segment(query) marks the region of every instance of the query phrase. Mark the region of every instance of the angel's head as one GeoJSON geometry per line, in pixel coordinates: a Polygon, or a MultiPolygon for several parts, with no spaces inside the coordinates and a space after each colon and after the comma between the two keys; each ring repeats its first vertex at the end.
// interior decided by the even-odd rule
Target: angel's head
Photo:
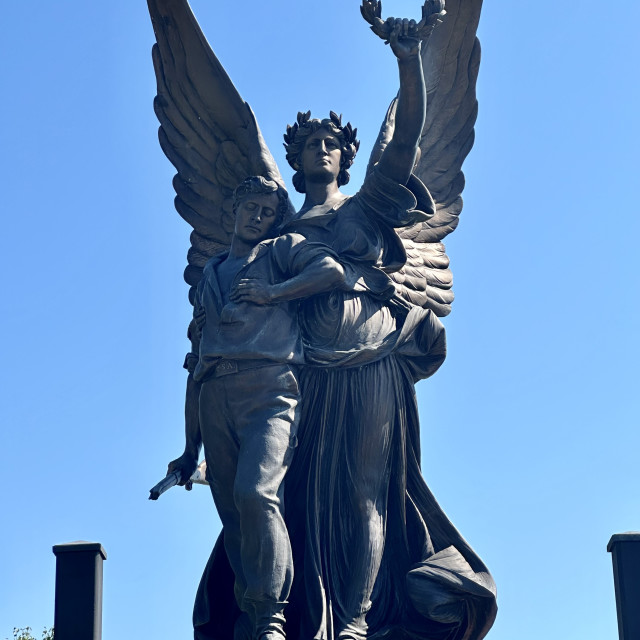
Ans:
{"type": "Polygon", "coordinates": [[[289,208],[288,192],[276,182],[260,176],[251,176],[240,183],[234,192],[233,203],[233,210],[236,217],[235,234],[240,236],[242,240],[257,243],[267,238],[278,236],[285,221],[289,208]]]}
{"type": "Polygon", "coordinates": [[[347,184],[350,178],[348,170],[353,163],[360,142],[356,139],[357,129],[353,129],[350,123],[342,127],[342,117],[330,111],[330,117],[321,120],[310,117],[310,112],[299,112],[296,123],[288,127],[284,136],[287,161],[296,172],[293,177],[293,183],[296,190],[301,193],[306,193],[306,183],[307,179],[335,180],[339,186],[347,184]],[[325,158],[320,160],[319,155],[325,158]]]}

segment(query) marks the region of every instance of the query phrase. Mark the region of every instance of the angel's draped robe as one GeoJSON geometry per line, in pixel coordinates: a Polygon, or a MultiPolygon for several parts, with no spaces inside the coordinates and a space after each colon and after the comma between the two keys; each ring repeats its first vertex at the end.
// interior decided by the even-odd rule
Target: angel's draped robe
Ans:
{"type": "MultiPolygon", "coordinates": [[[[286,613],[288,639],[330,640],[365,613],[369,636],[456,640],[479,639],[485,636],[495,617],[495,588],[489,571],[449,521],[424,482],[420,470],[419,422],[414,383],[433,374],[445,359],[444,327],[431,311],[415,307],[408,312],[392,311],[393,284],[385,272],[401,268],[406,255],[394,228],[411,225],[420,217],[412,191],[373,171],[357,194],[323,215],[304,215],[290,222],[284,231],[300,233],[309,240],[326,244],[337,254],[347,273],[347,289],[311,298],[300,305],[307,366],[301,372],[302,411],[298,448],[285,481],[285,515],[294,553],[294,583],[286,613]],[[377,577],[364,566],[376,551],[363,543],[362,493],[375,495],[371,502],[381,534],[382,556],[377,577]]],[[[222,545],[218,542],[203,576],[194,611],[196,639],[230,639],[235,611],[222,545]]]]}

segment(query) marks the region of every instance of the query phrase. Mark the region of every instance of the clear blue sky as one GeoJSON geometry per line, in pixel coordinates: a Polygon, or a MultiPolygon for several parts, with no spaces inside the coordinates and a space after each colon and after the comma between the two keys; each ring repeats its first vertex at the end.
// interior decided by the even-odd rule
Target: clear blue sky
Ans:
{"type": "MultiPolygon", "coordinates": [[[[466,164],[465,207],[459,228],[448,241],[457,298],[447,325],[450,356],[435,378],[420,384],[424,476],[448,514],[490,567],[498,584],[500,610],[492,640],[613,640],[617,635],[611,561],[605,547],[612,533],[640,529],[638,363],[640,359],[637,189],[640,99],[638,79],[640,4],[627,0],[609,6],[585,0],[548,4],[487,2],[479,28],[483,47],[476,144],[466,164]]],[[[172,167],[158,147],[152,103],[155,89],[150,53],[153,36],[144,0],[5,2],[0,47],[2,182],[0,357],[1,426],[0,640],[10,636],[12,627],[52,625],[55,563],[51,545],[79,539],[101,541],[105,548],[104,640],[189,638],[192,603],[199,576],[220,526],[207,490],[197,486],[191,494],[175,489],[153,504],[147,493],[182,447],[183,360],[190,309],[182,276],[190,229],[173,210],[172,167]]],[[[214,48],[245,99],[250,102],[283,173],[282,132],[300,110],[341,112],[359,128],[363,146],[349,187],[360,185],[369,150],[397,82],[392,56],[359,18],[358,0],[235,2],[193,0],[194,8],[214,48]]],[[[386,0],[385,14],[419,16],[419,0],[386,0]]]]}

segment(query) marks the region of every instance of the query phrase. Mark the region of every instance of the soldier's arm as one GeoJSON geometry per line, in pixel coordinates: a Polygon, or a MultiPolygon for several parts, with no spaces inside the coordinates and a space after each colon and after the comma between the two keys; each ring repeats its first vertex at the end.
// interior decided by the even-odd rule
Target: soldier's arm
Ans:
{"type": "Polygon", "coordinates": [[[183,454],[178,458],[169,463],[167,474],[176,471],[180,471],[180,486],[185,485],[197,468],[199,455],[202,444],[199,420],[199,399],[201,383],[194,380],[193,375],[199,352],[199,331],[192,320],[189,330],[189,335],[192,345],[192,350],[186,357],[184,366],[189,372],[187,380],[185,399],[185,448],[183,454]]]}

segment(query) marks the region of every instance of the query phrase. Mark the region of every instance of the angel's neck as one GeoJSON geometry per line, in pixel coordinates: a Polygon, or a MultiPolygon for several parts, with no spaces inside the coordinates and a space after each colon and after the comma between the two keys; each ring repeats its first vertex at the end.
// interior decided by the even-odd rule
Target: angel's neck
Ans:
{"type": "Polygon", "coordinates": [[[308,181],[305,183],[306,195],[304,203],[300,213],[303,213],[317,206],[322,205],[332,206],[342,200],[343,196],[338,187],[337,182],[333,181],[329,184],[325,184],[320,182],[312,182],[308,181]]]}

